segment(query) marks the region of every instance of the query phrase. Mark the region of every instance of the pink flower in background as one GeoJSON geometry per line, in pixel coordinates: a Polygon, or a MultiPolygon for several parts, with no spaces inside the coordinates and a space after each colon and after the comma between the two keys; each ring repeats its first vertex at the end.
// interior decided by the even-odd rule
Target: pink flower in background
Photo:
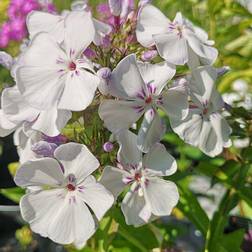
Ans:
{"type": "Polygon", "coordinates": [[[31,11],[36,10],[43,10],[51,13],[55,13],[56,11],[55,6],[51,3],[47,3],[49,2],[43,3],[46,1],[30,0],[11,0],[9,6],[8,10],[8,14],[9,20],[4,23],[0,29],[0,48],[4,48],[7,47],[10,41],[21,41],[27,36],[26,19],[27,16],[31,11]]]}

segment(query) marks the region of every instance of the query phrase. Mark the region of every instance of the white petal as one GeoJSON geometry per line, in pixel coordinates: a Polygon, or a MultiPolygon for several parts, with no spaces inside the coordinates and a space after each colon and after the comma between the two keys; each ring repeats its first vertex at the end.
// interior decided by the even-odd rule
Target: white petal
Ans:
{"type": "Polygon", "coordinates": [[[120,147],[118,151],[118,161],[124,165],[131,164],[137,164],[141,161],[142,157],[142,154],[140,150],[138,149],[137,144],[137,137],[135,134],[128,130],[123,130],[119,132],[119,133],[116,137],[120,147]]]}
{"type": "Polygon", "coordinates": [[[71,11],[65,20],[65,44],[68,55],[72,59],[77,57],[78,56],[91,44],[94,39],[95,35],[95,28],[92,20],[91,13],[84,11],[71,11]]]}
{"type": "Polygon", "coordinates": [[[218,138],[218,140],[222,145],[222,146],[226,148],[231,146],[231,142],[230,135],[232,133],[232,129],[231,128],[228,124],[226,120],[218,113],[215,113],[210,115],[210,121],[215,131],[218,138]]]}
{"type": "Polygon", "coordinates": [[[170,21],[169,20],[160,10],[155,7],[151,5],[145,5],[141,10],[138,19],[137,25],[137,29],[136,33],[138,42],[142,44],[143,46],[148,47],[154,44],[153,35],[157,34],[161,34],[167,32],[169,25],[170,21]]]}
{"type": "Polygon", "coordinates": [[[157,178],[149,178],[149,182],[147,185],[144,189],[144,195],[148,204],[150,205],[152,213],[155,215],[159,216],[163,216],[170,215],[172,210],[176,205],[178,203],[179,197],[177,186],[172,182],[157,178]]]}
{"type": "Polygon", "coordinates": [[[99,115],[100,117],[104,122],[106,128],[113,132],[117,132],[123,129],[127,129],[131,127],[131,125],[137,121],[143,114],[145,110],[137,110],[136,107],[140,105],[137,102],[133,101],[105,100],[100,104],[99,111],[99,115]]]}
{"type": "Polygon", "coordinates": [[[166,92],[162,93],[162,104],[158,106],[166,112],[170,119],[172,118],[175,119],[183,119],[187,116],[189,104],[188,103],[188,96],[187,91],[185,87],[177,86],[179,87],[174,87],[167,90],[166,92]]]}
{"type": "Polygon", "coordinates": [[[99,221],[102,219],[104,215],[112,205],[114,201],[114,198],[112,194],[101,184],[96,182],[88,185],[85,184],[84,180],[82,184],[79,185],[83,185],[84,189],[80,191],[78,191],[77,196],[78,197],[86,203],[92,210],[95,214],[99,221]]]}
{"type": "Polygon", "coordinates": [[[128,172],[124,170],[114,167],[110,166],[106,166],[104,169],[100,179],[99,180],[100,183],[104,185],[106,189],[107,189],[114,195],[115,199],[116,199],[121,192],[122,192],[126,185],[123,182],[123,176],[128,174],[128,172]]]}
{"type": "Polygon", "coordinates": [[[216,48],[206,45],[196,36],[197,35],[190,30],[188,28],[185,33],[185,36],[189,44],[189,45],[196,54],[201,57],[207,60],[206,63],[211,64],[213,64],[216,60],[218,56],[218,52],[216,48]]]}
{"type": "Polygon", "coordinates": [[[150,208],[147,204],[144,197],[139,197],[138,192],[130,191],[125,195],[125,196],[122,202],[121,207],[123,213],[125,217],[126,224],[129,225],[133,225],[136,227],[146,224],[149,220],[151,216],[151,212],[150,208]]]}
{"type": "Polygon", "coordinates": [[[201,133],[199,137],[199,145],[198,147],[206,154],[212,157],[213,157],[221,153],[223,146],[220,144],[219,144],[217,135],[210,122],[207,118],[206,120],[203,120],[202,123],[201,133]]]}
{"type": "Polygon", "coordinates": [[[147,153],[153,144],[154,144],[160,141],[165,133],[166,129],[166,127],[159,114],[152,109],[151,109],[146,112],[140,128],[139,131],[137,138],[137,143],[138,147],[142,152],[147,153]]]}
{"type": "Polygon", "coordinates": [[[122,94],[124,98],[128,97],[132,97],[135,98],[139,92],[145,91],[145,84],[143,79],[138,68],[136,60],[136,54],[132,54],[127,56],[122,60],[120,62],[117,66],[113,71],[110,80],[109,87],[111,90],[110,94],[114,96],[121,97],[122,94]]]}
{"type": "Polygon", "coordinates": [[[16,73],[16,77],[17,85],[20,91],[23,95],[26,100],[35,107],[39,109],[45,109],[51,106],[57,99],[61,94],[63,87],[61,82],[65,80],[63,76],[60,80],[60,74],[58,71],[62,68],[61,64],[57,64],[58,60],[60,59],[64,61],[67,60],[64,53],[50,35],[45,33],[40,33],[33,39],[29,48],[22,56],[21,64],[22,66],[17,68],[16,73]]]}
{"type": "Polygon", "coordinates": [[[151,84],[152,87],[156,88],[155,94],[160,94],[167,82],[172,79],[176,72],[175,66],[166,62],[163,62],[155,64],[146,63],[138,62],[138,66],[144,81],[147,84],[151,84]]]}
{"type": "Polygon", "coordinates": [[[109,25],[102,22],[98,20],[93,18],[93,21],[96,33],[95,31],[95,35],[94,40],[95,45],[99,46],[102,42],[102,39],[112,31],[112,27],[109,25]]]}
{"type": "Polygon", "coordinates": [[[170,118],[171,127],[185,142],[190,144],[194,146],[198,146],[199,142],[199,137],[201,132],[202,124],[202,120],[201,111],[197,109],[189,110],[189,112],[188,117],[183,120],[178,119],[174,118],[170,118]]]}
{"type": "Polygon", "coordinates": [[[167,152],[165,146],[161,144],[157,143],[150,150],[144,157],[143,160],[143,166],[148,169],[150,173],[154,174],[157,176],[168,176],[173,174],[176,172],[177,168],[176,160],[167,152]]]}
{"type": "Polygon", "coordinates": [[[21,56],[21,60],[20,64],[23,65],[27,66],[40,67],[47,69],[58,69],[60,68],[58,64],[57,65],[57,60],[62,59],[65,61],[67,60],[65,53],[51,35],[47,33],[43,32],[41,32],[35,36],[31,42],[31,43],[28,48],[21,56]]]}
{"type": "Polygon", "coordinates": [[[83,244],[94,234],[95,230],[95,222],[87,206],[81,200],[74,196],[76,200],[70,199],[71,195],[65,198],[64,204],[54,217],[49,224],[48,237],[55,242],[62,244],[71,244],[69,243],[83,244]]]}
{"type": "Polygon", "coordinates": [[[100,166],[99,162],[94,155],[90,152],[86,146],[81,144],[75,143],[69,143],[62,145],[57,148],[54,153],[55,158],[59,160],[62,164],[65,170],[65,176],[71,174],[75,175],[76,178],[78,183],[82,181],[93,172],[100,166]]]}
{"type": "Polygon", "coordinates": [[[63,129],[71,118],[72,114],[70,111],[64,110],[59,110],[55,107],[52,108],[44,111],[40,112],[39,116],[32,126],[32,129],[43,132],[45,135],[50,136],[56,136],[60,134],[61,129],[63,129]]]}
{"type": "Polygon", "coordinates": [[[79,70],[79,74],[72,73],[68,73],[64,90],[62,96],[60,97],[60,101],[58,107],[59,109],[63,109],[75,111],[81,111],[85,109],[86,107],[90,105],[93,100],[95,93],[96,90],[100,81],[100,79],[96,76],[84,70],[79,70]]]}
{"type": "Polygon", "coordinates": [[[175,33],[165,33],[167,34],[163,34],[155,35],[153,37],[158,51],[160,56],[166,60],[166,61],[175,65],[183,65],[188,62],[188,52],[187,43],[185,39],[183,37],[181,38],[175,33]]]}
{"type": "Polygon", "coordinates": [[[173,23],[178,23],[179,25],[183,25],[184,21],[183,17],[181,12],[177,12],[175,18],[174,17],[173,23]]]}
{"type": "Polygon", "coordinates": [[[199,106],[207,102],[209,103],[213,93],[215,90],[215,82],[217,78],[217,73],[216,69],[211,66],[204,66],[196,68],[192,72],[192,78],[190,82],[190,93],[194,102],[199,106]]]}
{"type": "Polygon", "coordinates": [[[4,114],[2,109],[0,109],[0,137],[4,137],[12,133],[12,132],[19,126],[11,122],[7,119],[5,114],[4,114]]]}
{"type": "Polygon", "coordinates": [[[1,103],[2,101],[2,108],[8,120],[9,120],[17,124],[24,122],[22,121],[27,121],[31,122],[35,120],[39,114],[39,110],[33,108],[28,104],[25,102],[24,98],[19,91],[16,85],[13,87],[4,89],[3,93],[2,94],[2,98],[1,103]]]}
{"type": "Polygon", "coordinates": [[[48,109],[55,105],[61,94],[64,87],[63,80],[60,80],[57,71],[54,69],[35,67],[25,66],[17,69],[17,75],[16,73],[17,83],[18,87],[22,94],[25,100],[26,100],[34,107],[40,110],[48,109]]]}
{"type": "Polygon", "coordinates": [[[64,38],[64,18],[61,16],[48,13],[39,11],[33,11],[27,15],[27,26],[30,36],[31,40],[36,35],[41,32],[46,32],[48,33],[55,38],[58,43],[59,43],[63,42],[64,38]]]}
{"type": "Polygon", "coordinates": [[[43,158],[33,161],[29,161],[21,165],[19,169],[18,169],[14,179],[16,184],[19,186],[23,187],[34,186],[57,186],[61,185],[64,181],[64,178],[63,173],[59,164],[55,159],[49,158],[43,158]]]}
{"type": "Polygon", "coordinates": [[[64,199],[65,193],[64,189],[55,189],[40,191],[35,191],[31,193],[27,194],[21,198],[20,205],[21,212],[22,218],[30,224],[32,229],[35,233],[39,233],[41,236],[46,237],[48,236],[48,228],[53,218],[57,215],[60,210],[64,205],[64,199]],[[63,197],[59,197],[60,194],[63,197]]]}

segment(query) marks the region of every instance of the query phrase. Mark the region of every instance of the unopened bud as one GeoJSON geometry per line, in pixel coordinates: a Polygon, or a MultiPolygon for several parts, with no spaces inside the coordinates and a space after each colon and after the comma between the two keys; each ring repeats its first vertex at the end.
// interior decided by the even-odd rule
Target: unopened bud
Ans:
{"type": "Polygon", "coordinates": [[[151,50],[143,52],[142,56],[141,54],[141,59],[144,61],[149,61],[156,57],[158,54],[156,50],[151,50]]]}
{"type": "Polygon", "coordinates": [[[109,0],[108,3],[109,3],[109,7],[111,12],[114,16],[120,16],[122,9],[122,5],[121,0],[109,0]]]}
{"type": "Polygon", "coordinates": [[[105,142],[107,143],[104,143],[103,148],[105,152],[111,152],[112,151],[114,147],[113,143],[109,142],[105,142]]]}
{"type": "Polygon", "coordinates": [[[108,80],[111,75],[111,69],[106,67],[104,67],[105,68],[101,68],[99,71],[98,69],[97,75],[101,78],[105,80],[108,80]]]}
{"type": "Polygon", "coordinates": [[[38,155],[40,156],[47,157],[52,157],[54,156],[54,152],[57,147],[58,146],[54,143],[49,143],[45,141],[39,141],[39,142],[34,144],[32,147],[32,151],[38,155]]]}
{"type": "Polygon", "coordinates": [[[232,69],[228,66],[223,66],[225,67],[217,68],[217,72],[218,76],[219,77],[225,74],[231,70],[232,69]]]}

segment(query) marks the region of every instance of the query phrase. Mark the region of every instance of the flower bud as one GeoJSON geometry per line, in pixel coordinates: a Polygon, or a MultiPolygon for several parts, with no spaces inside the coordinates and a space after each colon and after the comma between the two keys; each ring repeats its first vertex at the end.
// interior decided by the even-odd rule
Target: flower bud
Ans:
{"type": "Polygon", "coordinates": [[[58,146],[54,143],[49,143],[45,141],[40,141],[36,143],[32,146],[32,151],[36,154],[40,156],[47,157],[52,157],[54,156],[54,152],[57,147],[58,146]]]}
{"type": "Polygon", "coordinates": [[[151,50],[143,52],[142,56],[141,54],[141,59],[144,61],[149,61],[156,57],[158,54],[156,50],[151,50]]]}
{"type": "Polygon", "coordinates": [[[48,136],[43,134],[42,136],[42,140],[43,140],[49,143],[53,143],[58,145],[63,144],[68,142],[68,138],[65,136],[61,134],[57,136],[53,137],[48,136]]]}
{"type": "Polygon", "coordinates": [[[232,69],[228,66],[225,66],[223,67],[215,69],[217,70],[218,77],[219,77],[225,74],[231,70],[232,69]]]}
{"type": "Polygon", "coordinates": [[[110,0],[108,1],[111,13],[115,16],[120,16],[122,9],[122,1],[120,0],[110,0]]]}
{"type": "Polygon", "coordinates": [[[100,68],[102,69],[98,70],[97,75],[101,78],[105,80],[107,80],[111,75],[111,69],[106,67],[103,67],[105,68],[100,68]]]}
{"type": "Polygon", "coordinates": [[[112,151],[114,147],[113,143],[109,142],[105,142],[107,143],[104,143],[103,148],[105,152],[111,152],[112,151]]]}

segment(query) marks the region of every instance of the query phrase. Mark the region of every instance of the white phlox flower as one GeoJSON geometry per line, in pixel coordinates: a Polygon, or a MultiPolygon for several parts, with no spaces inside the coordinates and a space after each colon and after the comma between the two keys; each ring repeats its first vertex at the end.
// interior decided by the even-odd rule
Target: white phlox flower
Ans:
{"type": "Polygon", "coordinates": [[[64,50],[49,33],[41,32],[34,36],[28,49],[23,53],[16,71],[16,81],[19,89],[26,101],[35,108],[42,110],[50,109],[55,106],[59,109],[64,109],[72,111],[79,111],[83,110],[91,103],[100,80],[94,72],[92,64],[82,55],[83,51],[90,45],[95,35],[95,30],[90,13],[84,12],[72,12],[65,18],[64,45],[64,50]]]}
{"type": "Polygon", "coordinates": [[[190,22],[184,18],[182,16],[180,12],[178,12],[174,20],[170,21],[160,10],[152,5],[148,4],[142,7],[138,18],[136,34],[137,35],[137,39],[143,46],[148,47],[155,45],[161,57],[165,59],[166,61],[176,65],[183,65],[189,61],[189,54],[193,53],[200,57],[204,64],[212,64],[216,59],[218,55],[218,51],[212,47],[213,41],[208,40],[208,36],[206,32],[195,26],[190,22]]]}
{"type": "Polygon", "coordinates": [[[192,71],[192,75],[189,81],[190,96],[191,100],[189,108],[189,115],[183,120],[178,120],[171,117],[171,125],[173,129],[185,142],[197,147],[206,154],[213,157],[221,153],[224,147],[226,148],[231,146],[230,134],[232,130],[225,119],[222,114],[224,103],[221,96],[217,91],[215,87],[215,82],[217,78],[217,70],[210,66],[202,66],[192,71]]]}
{"type": "Polygon", "coordinates": [[[106,166],[101,177],[100,181],[107,189],[111,191],[116,198],[125,188],[129,188],[121,204],[121,208],[128,225],[140,226],[149,222],[158,216],[163,216],[170,215],[172,210],[178,202],[179,196],[177,188],[173,182],[162,179],[161,177],[171,175],[176,172],[177,167],[175,159],[168,153],[162,144],[155,144],[148,153],[143,156],[141,151],[137,148],[137,136],[128,130],[122,130],[117,137],[120,147],[118,154],[119,168],[110,166],[106,166]]]}
{"type": "Polygon", "coordinates": [[[62,244],[73,244],[79,248],[84,246],[86,242],[94,233],[96,229],[96,219],[100,220],[113,203],[114,199],[111,193],[106,190],[104,186],[96,182],[95,178],[91,175],[99,166],[99,162],[87,148],[86,146],[75,143],[68,143],[57,148],[55,152],[55,159],[51,158],[43,158],[25,163],[20,166],[15,177],[16,184],[24,188],[30,188],[29,193],[23,196],[20,202],[20,208],[23,219],[29,223],[33,231],[44,237],[48,237],[55,242],[62,244]],[[88,209],[90,208],[94,214],[88,209]]]}
{"type": "Polygon", "coordinates": [[[138,142],[139,147],[145,152],[147,152],[151,145],[159,141],[164,131],[164,127],[161,122],[161,119],[157,111],[160,107],[169,117],[185,118],[188,112],[188,96],[184,87],[174,87],[167,89],[166,86],[168,81],[171,80],[175,73],[175,69],[174,66],[164,62],[157,64],[153,64],[138,62],[137,63],[135,54],[131,54],[123,59],[112,72],[108,81],[108,90],[109,94],[117,98],[117,100],[104,100],[101,104],[99,110],[99,114],[105,125],[109,130],[115,133],[120,131],[122,129],[127,129],[144,115],[144,119],[139,133],[138,142]]]}

